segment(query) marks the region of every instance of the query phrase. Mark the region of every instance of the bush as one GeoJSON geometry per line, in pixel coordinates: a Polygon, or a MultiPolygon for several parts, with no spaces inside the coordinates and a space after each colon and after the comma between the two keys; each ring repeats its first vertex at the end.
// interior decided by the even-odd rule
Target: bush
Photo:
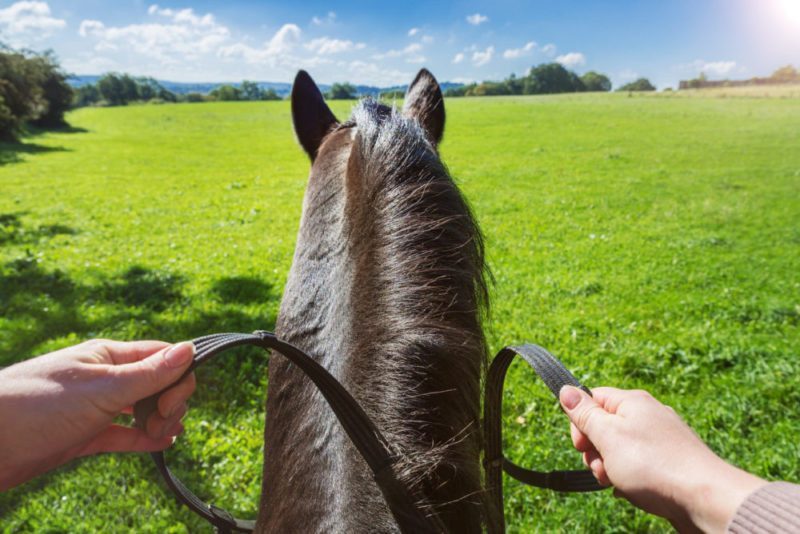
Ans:
{"type": "Polygon", "coordinates": [[[182,96],[181,100],[190,103],[206,102],[206,98],[203,94],[196,92],[191,92],[182,96]]]}
{"type": "Polygon", "coordinates": [[[92,84],[88,84],[79,87],[74,90],[73,105],[75,107],[82,107],[95,104],[101,100],[101,95],[96,85],[92,84]]]}
{"type": "Polygon", "coordinates": [[[594,71],[590,71],[581,76],[581,79],[586,91],[595,92],[606,92],[611,91],[612,85],[611,80],[605,75],[594,71]]]}
{"type": "Polygon", "coordinates": [[[74,91],[67,81],[68,75],[63,71],[52,53],[48,52],[32,59],[40,70],[40,84],[43,98],[46,104],[40,115],[34,121],[36,125],[47,127],[55,127],[67,125],[63,115],[71,108],[74,96],[74,91]]]}
{"type": "Polygon", "coordinates": [[[357,99],[357,90],[355,86],[347,82],[343,83],[334,83],[326,96],[329,99],[357,99]]]}
{"type": "Polygon", "coordinates": [[[212,90],[209,94],[209,99],[220,101],[238,101],[242,99],[242,93],[240,89],[231,85],[221,85],[212,90]]]}
{"type": "Polygon", "coordinates": [[[558,63],[548,63],[532,68],[528,76],[523,82],[523,89],[526,94],[547,94],[577,92],[584,91],[585,87],[580,78],[573,72],[569,71],[562,65],[558,63]]]}
{"type": "Polygon", "coordinates": [[[282,99],[280,95],[272,88],[267,88],[261,92],[260,100],[265,101],[278,100],[282,99]]]}
{"type": "Polygon", "coordinates": [[[461,97],[466,96],[467,92],[472,90],[477,85],[473,84],[468,84],[470,85],[466,85],[458,87],[452,87],[447,89],[443,93],[445,97],[461,97]]]}
{"type": "Polygon", "coordinates": [[[29,51],[16,51],[0,44],[0,138],[8,140],[16,139],[27,121],[43,126],[56,126],[65,124],[63,115],[73,101],[73,91],[66,81],[67,76],[61,69],[55,56],[50,52],[39,54],[29,51]]]}
{"type": "Polygon", "coordinates": [[[656,87],[646,78],[640,78],[633,82],[624,85],[617,89],[617,91],[655,91],[656,87]]]}

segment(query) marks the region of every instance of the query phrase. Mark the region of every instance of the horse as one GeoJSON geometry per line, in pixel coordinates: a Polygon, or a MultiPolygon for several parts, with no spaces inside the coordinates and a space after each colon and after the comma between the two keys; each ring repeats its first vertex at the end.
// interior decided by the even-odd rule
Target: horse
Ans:
{"type": "MultiPolygon", "coordinates": [[[[487,521],[487,505],[481,479],[480,388],[487,357],[482,322],[488,302],[483,239],[472,212],[438,155],[446,118],[440,85],[429,71],[422,69],[409,86],[402,110],[366,98],[357,103],[348,122],[337,121],[312,78],[303,70],[296,75],[291,94],[292,118],[297,140],[312,161],[294,255],[276,322],[276,335],[314,357],[350,392],[396,450],[395,475],[412,490],[417,505],[451,532],[480,532],[487,521]]],[[[323,399],[307,378],[285,358],[271,357],[269,367],[262,492],[255,532],[398,532],[399,528],[369,471],[323,399]]]]}

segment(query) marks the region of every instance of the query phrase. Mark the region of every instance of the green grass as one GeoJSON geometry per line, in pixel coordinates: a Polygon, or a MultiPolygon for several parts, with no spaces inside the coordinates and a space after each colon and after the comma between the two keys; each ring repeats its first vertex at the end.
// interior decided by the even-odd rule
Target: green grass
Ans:
{"type": "MultiPolygon", "coordinates": [[[[800,414],[800,99],[658,98],[615,95],[447,100],[448,122],[441,154],[474,207],[486,237],[489,260],[496,278],[487,330],[493,353],[505,344],[531,341],[548,347],[588,384],[646,388],[673,407],[726,459],[768,478],[800,481],[800,451],[796,435],[800,414]]],[[[308,164],[293,138],[287,102],[178,105],[79,110],[68,117],[77,132],[44,134],[27,139],[24,146],[0,145],[0,366],[91,337],[184,339],[216,331],[272,328],[292,255],[308,164]]],[[[89,458],[0,495],[0,523],[6,532],[197,531],[206,527],[167,494],[145,454],[89,458]]],[[[187,420],[187,434],[170,455],[180,475],[203,496],[247,516],[256,513],[259,489],[265,379],[262,355],[247,351],[200,371],[200,387],[187,420]]],[[[666,531],[669,526],[606,494],[561,496],[505,480],[508,531],[666,531]]],[[[579,467],[578,455],[571,449],[565,420],[544,388],[520,362],[512,368],[505,399],[506,451],[519,464],[536,468],[579,467]]],[[[351,103],[336,103],[335,112],[345,118],[351,103]]]]}

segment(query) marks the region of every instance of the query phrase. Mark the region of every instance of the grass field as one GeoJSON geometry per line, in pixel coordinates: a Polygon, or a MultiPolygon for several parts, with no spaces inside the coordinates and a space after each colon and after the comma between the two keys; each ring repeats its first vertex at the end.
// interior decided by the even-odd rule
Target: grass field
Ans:
{"type": "MultiPolygon", "coordinates": [[[[800,99],[660,98],[610,95],[449,100],[443,157],[473,205],[486,236],[489,260],[496,279],[488,335],[493,353],[506,344],[531,341],[548,347],[588,384],[647,388],[682,414],[722,457],[770,479],[800,480],[800,178],[800,99]]],[[[0,145],[0,366],[92,337],[183,339],[212,332],[272,328],[291,259],[308,165],[293,137],[287,102],[194,104],[79,110],[68,116],[74,131],[31,136],[22,146],[0,145]]],[[[205,531],[206,526],[174,502],[145,455],[116,455],[85,459],[0,496],[0,525],[4,532],[205,531]]],[[[265,376],[262,355],[246,352],[199,371],[200,386],[176,452],[169,454],[179,473],[199,494],[243,515],[255,514],[259,494],[265,376]]],[[[508,531],[666,531],[669,527],[607,494],[560,496],[505,480],[508,531]]],[[[566,423],[548,392],[521,363],[512,368],[505,401],[506,454],[522,465],[541,468],[579,467],[578,455],[571,450],[566,423]]],[[[347,116],[351,102],[333,106],[340,118],[347,116]]]]}

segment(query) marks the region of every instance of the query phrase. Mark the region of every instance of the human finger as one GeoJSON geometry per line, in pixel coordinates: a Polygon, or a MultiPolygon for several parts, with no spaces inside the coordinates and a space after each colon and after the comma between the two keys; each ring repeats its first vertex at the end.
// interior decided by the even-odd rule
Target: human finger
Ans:
{"type": "Polygon", "coordinates": [[[601,486],[610,486],[612,485],[608,477],[603,460],[597,450],[592,450],[584,453],[584,462],[590,470],[601,486]]]}
{"type": "Polygon", "coordinates": [[[174,386],[162,393],[158,400],[158,412],[163,418],[168,418],[174,414],[179,407],[185,403],[195,390],[196,384],[195,373],[191,373],[174,386]]]}
{"type": "Polygon", "coordinates": [[[188,410],[187,404],[181,404],[176,410],[174,414],[166,418],[157,413],[154,413],[148,418],[145,426],[147,435],[153,438],[159,438],[168,435],[170,429],[185,416],[188,410]]]}
{"type": "Polygon", "coordinates": [[[122,341],[103,339],[98,340],[92,340],[87,343],[98,355],[103,356],[107,364],[118,365],[127,364],[141,360],[169,346],[170,343],[158,340],[122,341]]]}
{"type": "Polygon", "coordinates": [[[559,395],[559,399],[564,410],[572,423],[597,447],[602,450],[602,444],[604,437],[604,432],[609,426],[613,417],[602,408],[594,399],[581,389],[571,386],[562,386],[559,395]]]}
{"type": "Polygon", "coordinates": [[[585,452],[590,449],[594,449],[593,445],[586,435],[577,428],[574,423],[570,423],[570,431],[573,444],[576,450],[580,452],[585,452]]]}
{"type": "Polygon", "coordinates": [[[173,442],[173,438],[169,436],[154,438],[149,436],[143,431],[139,429],[117,425],[110,425],[83,448],[78,456],[84,456],[107,452],[149,452],[162,450],[170,446],[173,442]]]}
{"type": "Polygon", "coordinates": [[[114,386],[116,395],[121,407],[129,406],[170,386],[179,379],[191,363],[195,352],[195,346],[190,342],[182,342],[155,353],[141,360],[126,364],[113,366],[109,370],[115,380],[114,386]]]}

